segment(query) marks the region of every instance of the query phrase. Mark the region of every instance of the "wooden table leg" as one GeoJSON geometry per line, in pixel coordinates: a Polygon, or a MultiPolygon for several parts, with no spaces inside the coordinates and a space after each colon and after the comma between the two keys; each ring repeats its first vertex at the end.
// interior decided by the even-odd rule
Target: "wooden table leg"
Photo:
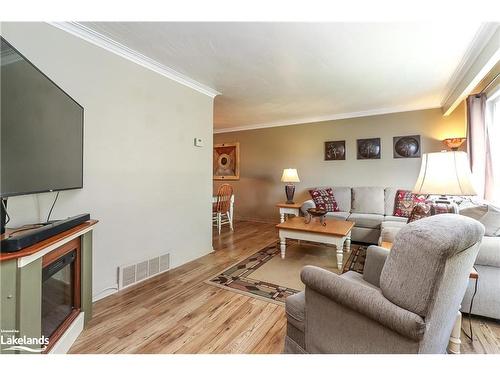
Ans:
{"type": "Polygon", "coordinates": [[[286,248],[286,238],[284,237],[280,237],[280,242],[281,258],[283,259],[285,258],[286,248]]]}
{"type": "Polygon", "coordinates": [[[343,243],[339,241],[336,245],[336,249],[337,265],[338,270],[342,273],[343,257],[343,243]]]}
{"type": "Polygon", "coordinates": [[[282,212],[280,212],[280,221],[282,224],[285,220],[285,214],[282,212]]]}
{"type": "Polygon", "coordinates": [[[349,233],[344,242],[344,251],[346,252],[350,252],[351,240],[350,234],[351,235],[350,233],[349,233]]]}
{"type": "Polygon", "coordinates": [[[459,308],[456,316],[456,320],[449,340],[448,349],[448,353],[453,354],[460,354],[461,338],[460,340],[461,335],[462,317],[462,315],[459,308]]]}

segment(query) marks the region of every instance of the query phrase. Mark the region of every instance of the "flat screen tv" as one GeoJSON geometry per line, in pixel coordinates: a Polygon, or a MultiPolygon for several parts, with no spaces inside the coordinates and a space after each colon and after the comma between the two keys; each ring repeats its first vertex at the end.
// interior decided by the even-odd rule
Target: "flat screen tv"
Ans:
{"type": "Polygon", "coordinates": [[[1,118],[0,137],[1,141],[0,160],[1,164],[0,185],[0,197],[5,197],[43,192],[82,188],[83,180],[83,108],[56,84],[29,61],[2,37],[1,40],[0,70],[1,100],[0,108],[1,118]]]}

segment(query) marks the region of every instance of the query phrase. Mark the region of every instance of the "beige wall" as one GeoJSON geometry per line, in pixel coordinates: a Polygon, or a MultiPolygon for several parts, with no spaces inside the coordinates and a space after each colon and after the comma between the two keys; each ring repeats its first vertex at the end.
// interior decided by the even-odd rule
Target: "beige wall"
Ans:
{"type": "MultiPolygon", "coordinates": [[[[460,105],[449,117],[444,118],[440,109],[434,109],[299,125],[218,134],[214,134],[214,143],[240,142],[240,153],[241,157],[240,180],[231,182],[235,190],[235,217],[268,221],[277,221],[279,216],[274,203],[285,200],[284,185],[279,181],[283,168],[297,168],[301,182],[297,184],[296,201],[307,200],[309,196],[306,189],[310,187],[330,185],[345,186],[389,186],[409,188],[413,187],[419,171],[421,159],[394,159],[392,151],[393,136],[420,134],[423,153],[443,150],[441,140],[450,137],[465,137],[465,119],[464,106],[460,105]],[[356,160],[356,139],[381,137],[382,154],[380,160],[356,160]],[[347,155],[345,161],[324,161],[324,142],[330,140],[346,140],[347,155]]],[[[214,185],[214,191],[220,183],[216,181],[214,185]]]]}
{"type": "MultiPolygon", "coordinates": [[[[211,237],[211,175],[213,111],[213,102],[211,98],[49,25],[41,23],[2,23],[1,34],[85,108],[84,140],[84,187],[80,190],[62,192],[53,212],[53,218],[61,218],[85,212],[100,221],[95,231],[94,242],[94,298],[110,291],[105,289],[117,286],[117,266],[150,258],[167,252],[171,254],[171,266],[175,267],[206,254],[212,250],[211,237]],[[193,140],[196,136],[206,140],[203,148],[194,147],[193,140]]],[[[8,205],[12,222],[8,225],[15,226],[45,219],[54,194],[35,195],[9,198],[8,205]]]]}

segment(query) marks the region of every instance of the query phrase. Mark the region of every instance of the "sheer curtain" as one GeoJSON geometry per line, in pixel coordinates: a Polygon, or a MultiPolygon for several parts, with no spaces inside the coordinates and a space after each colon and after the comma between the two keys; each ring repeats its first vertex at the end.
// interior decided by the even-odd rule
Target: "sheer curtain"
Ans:
{"type": "Polygon", "coordinates": [[[472,95],[467,98],[467,144],[471,168],[478,195],[488,201],[496,205],[500,205],[500,89],[487,98],[485,94],[472,95]]]}
{"type": "Polygon", "coordinates": [[[485,198],[493,203],[497,206],[500,206],[500,88],[490,95],[486,102],[486,123],[487,137],[490,155],[490,170],[487,175],[491,176],[485,182],[485,198]]]}

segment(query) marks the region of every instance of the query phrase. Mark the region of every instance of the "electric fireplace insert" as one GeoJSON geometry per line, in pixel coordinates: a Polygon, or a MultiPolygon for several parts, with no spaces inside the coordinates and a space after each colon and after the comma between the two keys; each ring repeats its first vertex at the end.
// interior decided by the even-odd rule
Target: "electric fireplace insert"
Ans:
{"type": "Polygon", "coordinates": [[[51,347],[58,339],[80,312],[80,239],[78,238],[51,252],[44,256],[42,262],[42,335],[49,338],[49,347],[51,347]]]}

